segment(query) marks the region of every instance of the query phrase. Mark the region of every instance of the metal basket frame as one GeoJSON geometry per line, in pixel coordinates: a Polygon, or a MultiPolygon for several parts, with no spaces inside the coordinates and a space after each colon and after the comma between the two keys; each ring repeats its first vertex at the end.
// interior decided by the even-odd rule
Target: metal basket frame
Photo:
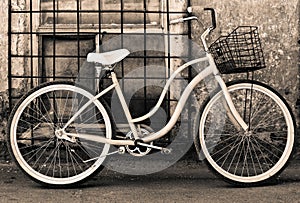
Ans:
{"type": "Polygon", "coordinates": [[[219,38],[210,46],[209,51],[213,55],[216,64],[221,74],[229,74],[236,73],[251,72],[259,69],[266,68],[262,49],[258,31],[258,27],[254,26],[239,26],[228,35],[226,36],[222,36],[219,38]]]}

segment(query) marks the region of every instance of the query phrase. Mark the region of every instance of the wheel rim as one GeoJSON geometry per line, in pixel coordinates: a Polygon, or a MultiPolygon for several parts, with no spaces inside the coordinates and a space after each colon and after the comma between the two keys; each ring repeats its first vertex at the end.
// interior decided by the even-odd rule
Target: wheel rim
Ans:
{"type": "MultiPolygon", "coordinates": [[[[25,99],[21,104],[15,114],[12,122],[11,131],[11,135],[10,139],[12,151],[18,163],[24,171],[36,180],[49,184],[61,185],[70,184],[83,180],[95,172],[103,162],[109,150],[109,145],[105,144],[97,146],[93,142],[86,140],[78,140],[74,143],[55,137],[53,132],[62,126],[65,121],[64,112],[72,113],[81,105],[80,103],[92,98],[92,94],[78,87],[62,84],[64,85],[47,86],[38,90],[25,99]],[[46,93],[50,94],[51,90],[53,95],[52,100],[55,95],[55,102],[49,105],[52,109],[52,113],[47,112],[47,116],[42,116],[37,119],[32,116],[27,120],[23,119],[25,116],[25,112],[30,110],[35,114],[42,114],[42,110],[46,111],[46,104],[35,105],[34,102],[39,101],[35,98],[40,98],[46,93]],[[43,133],[49,133],[38,138],[38,130],[45,127],[43,133]],[[78,103],[74,105],[78,93],[81,93],[82,100],[78,103]],[[26,127],[30,134],[31,138],[25,137],[28,133],[24,128],[24,123],[31,127],[26,127]],[[89,158],[96,158],[101,157],[87,163],[82,163],[89,158]],[[53,125],[45,124],[50,121],[53,125]],[[70,93],[66,96],[63,96],[66,92],[70,93]],[[66,102],[59,103],[59,99],[66,102]],[[71,104],[71,110],[67,109],[71,104]],[[52,89],[56,90],[54,95],[52,89]],[[31,142],[30,148],[27,146],[31,142]],[[29,123],[30,119],[33,123],[29,123]],[[54,110],[55,105],[57,110],[54,110]]],[[[80,132],[84,130],[87,131],[92,130],[87,127],[82,127],[103,123],[107,126],[111,126],[109,118],[101,102],[95,101],[90,109],[82,113],[81,118],[85,114],[95,113],[95,107],[97,108],[97,112],[104,116],[97,121],[98,118],[89,119],[89,122],[79,122],[79,118],[75,120],[72,124],[73,131],[80,132]],[[102,119],[101,123],[98,122],[102,119]]],[[[106,127],[104,133],[105,138],[111,138],[111,127],[106,127]]]]}
{"type": "MultiPolygon", "coordinates": [[[[266,113],[261,117],[266,124],[269,115],[276,115],[274,110],[268,112],[266,108],[263,112],[256,107],[259,110],[255,110],[255,106],[253,106],[253,111],[249,113],[248,125],[250,122],[250,131],[244,134],[236,132],[234,136],[228,137],[230,135],[221,137],[221,134],[210,138],[210,133],[218,134],[218,132],[225,132],[228,124],[225,120],[220,119],[225,113],[225,109],[223,112],[219,110],[220,106],[215,109],[215,113],[218,110],[220,118],[209,118],[209,112],[214,106],[218,99],[222,97],[222,93],[220,92],[208,103],[202,115],[202,116],[199,128],[200,136],[200,141],[202,148],[202,152],[211,166],[220,174],[224,177],[231,180],[244,183],[252,183],[267,180],[281,170],[287,162],[292,151],[294,139],[293,124],[293,120],[289,113],[289,111],[283,101],[275,94],[270,90],[258,85],[248,83],[238,84],[228,87],[231,94],[246,88],[249,92],[252,87],[253,89],[251,94],[252,97],[258,96],[253,94],[261,94],[265,93],[266,96],[274,98],[277,106],[276,109],[281,111],[286,124],[287,123],[285,136],[277,133],[272,133],[278,137],[272,136],[270,132],[263,134],[265,132],[259,132],[264,129],[259,122],[259,120],[253,120],[253,117],[257,118],[259,114],[266,113]],[[268,147],[263,147],[263,145],[267,145],[271,146],[271,141],[266,139],[273,139],[277,138],[278,143],[277,148],[281,141],[286,146],[276,149],[275,146],[269,150],[268,147]],[[214,120],[215,123],[220,122],[217,127],[212,124],[208,128],[206,121],[208,119],[214,120]],[[281,156],[275,157],[276,150],[281,151],[281,156]],[[272,162],[271,155],[274,160],[277,160],[272,162]],[[225,145],[231,142],[231,145],[225,145]],[[223,142],[223,146],[218,146],[222,144],[223,142]],[[264,155],[270,157],[263,157],[264,155]]],[[[260,98],[260,105],[264,104],[268,105],[270,104],[265,103],[264,98],[260,98]]],[[[274,130],[278,128],[279,130],[281,126],[275,126],[274,130]]],[[[238,98],[234,101],[236,106],[238,98]]],[[[280,123],[277,117],[278,121],[274,120],[276,123],[280,123]]],[[[281,133],[285,132],[283,128],[281,133]]],[[[240,110],[239,114],[243,114],[240,110]]]]}

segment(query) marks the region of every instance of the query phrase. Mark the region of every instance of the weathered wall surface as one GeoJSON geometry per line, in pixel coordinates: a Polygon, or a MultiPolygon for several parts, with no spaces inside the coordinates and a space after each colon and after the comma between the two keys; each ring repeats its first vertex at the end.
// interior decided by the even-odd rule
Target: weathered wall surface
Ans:
{"type": "MultiPolygon", "coordinates": [[[[9,110],[8,97],[8,1],[4,0],[0,2],[0,38],[0,93],[0,140],[3,139],[5,132],[9,110]]],[[[25,54],[28,50],[28,39],[23,35],[14,35],[11,41],[11,46],[12,54],[25,54]]],[[[12,31],[25,31],[27,26],[25,14],[16,14],[12,16],[11,22],[17,26],[12,27],[12,31]]],[[[25,59],[19,58],[21,59],[14,60],[13,62],[16,68],[12,70],[12,74],[21,76],[25,74],[26,67],[25,63],[25,59]]],[[[26,6],[25,0],[20,0],[18,1],[12,1],[12,10],[24,10],[26,6]]],[[[21,90],[24,88],[23,81],[20,82],[15,80],[11,82],[13,82],[20,93],[24,92],[21,90]]]]}
{"type": "MultiPolygon", "coordinates": [[[[211,7],[216,9],[218,19],[217,22],[218,26],[210,40],[212,42],[221,34],[226,34],[234,29],[237,25],[253,25],[258,26],[264,52],[267,68],[258,72],[255,76],[257,80],[262,81],[269,84],[281,93],[288,101],[295,113],[295,106],[299,93],[298,81],[299,75],[298,65],[299,57],[299,46],[297,42],[299,38],[299,5],[298,0],[242,0],[225,0],[221,1],[217,0],[192,0],[195,14],[200,15],[203,21],[206,22],[209,20],[209,16],[203,14],[203,7],[211,7]]],[[[199,33],[195,31],[194,36],[196,37],[199,33]]]]}
{"type": "Polygon", "coordinates": [[[7,13],[8,8],[7,1],[0,1],[0,27],[1,25],[0,34],[0,85],[0,139],[2,139],[4,131],[6,127],[6,120],[8,115],[7,112],[8,102],[7,91],[8,87],[7,78],[7,51],[8,41],[7,37],[8,19],[8,11],[7,13]]]}
{"type": "Polygon", "coordinates": [[[7,1],[0,1],[0,27],[1,25],[0,34],[0,48],[1,46],[0,53],[0,92],[2,92],[6,90],[7,88],[7,40],[7,33],[8,15],[8,11],[7,13],[8,8],[7,1]]]}

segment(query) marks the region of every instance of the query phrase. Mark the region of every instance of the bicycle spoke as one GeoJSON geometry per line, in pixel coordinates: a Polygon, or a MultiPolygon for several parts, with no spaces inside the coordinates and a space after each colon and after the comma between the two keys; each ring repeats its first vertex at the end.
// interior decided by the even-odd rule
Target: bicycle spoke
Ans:
{"type": "MultiPolygon", "coordinates": [[[[90,140],[86,141],[78,138],[73,141],[69,141],[62,137],[58,133],[73,116],[81,106],[84,106],[86,102],[91,101],[94,97],[92,94],[78,87],[72,85],[68,82],[60,82],[58,81],[38,87],[33,94],[28,93],[28,99],[23,101],[23,106],[21,110],[16,111],[17,117],[17,121],[11,124],[11,131],[13,138],[13,142],[10,146],[18,153],[14,154],[20,165],[26,171],[30,171],[29,175],[40,182],[53,185],[60,184],[72,184],[90,177],[101,165],[105,158],[97,159],[102,154],[107,154],[109,150],[109,145],[90,140]],[[85,163],[84,161],[92,158],[97,158],[85,163]]],[[[106,138],[110,138],[111,134],[107,135],[107,128],[111,128],[109,116],[101,103],[95,100],[85,109],[78,116],[65,130],[65,132],[76,133],[84,132],[85,133],[97,134],[106,138]]]]}
{"type": "Polygon", "coordinates": [[[291,149],[288,154],[284,151],[293,146],[289,137],[292,136],[289,129],[294,126],[287,118],[289,112],[284,103],[279,100],[276,94],[264,87],[254,84],[233,85],[230,94],[235,107],[242,118],[247,118],[246,122],[250,125],[249,130],[245,132],[242,128],[236,128],[232,115],[228,111],[226,114],[226,102],[223,106],[224,98],[221,93],[214,96],[204,109],[204,114],[200,122],[204,129],[200,129],[200,140],[202,148],[206,151],[208,157],[207,162],[214,170],[227,179],[235,183],[236,182],[250,184],[254,183],[259,180],[266,181],[275,177],[274,172],[269,176],[270,171],[274,170],[281,173],[280,168],[287,163],[287,158],[281,158],[284,156],[290,157],[291,149]],[[285,162],[280,165],[276,163],[283,161],[285,162]]]}

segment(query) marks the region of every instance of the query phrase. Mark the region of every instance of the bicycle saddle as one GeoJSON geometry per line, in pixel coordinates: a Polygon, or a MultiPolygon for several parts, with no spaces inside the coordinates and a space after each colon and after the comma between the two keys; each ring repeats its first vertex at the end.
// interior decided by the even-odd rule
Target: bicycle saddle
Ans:
{"type": "Polygon", "coordinates": [[[102,53],[89,53],[87,57],[87,61],[90,62],[99,63],[103,65],[111,65],[121,61],[127,56],[131,53],[126,49],[118,49],[120,50],[116,50],[102,53]]]}

